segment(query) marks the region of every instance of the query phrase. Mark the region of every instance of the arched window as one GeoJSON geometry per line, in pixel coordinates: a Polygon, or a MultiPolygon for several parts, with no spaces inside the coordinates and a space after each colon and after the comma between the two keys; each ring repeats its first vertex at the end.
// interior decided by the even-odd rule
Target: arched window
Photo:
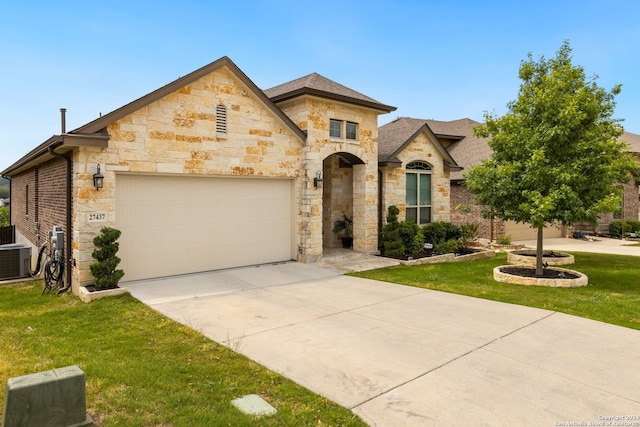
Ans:
{"type": "Polygon", "coordinates": [[[425,224],[431,222],[431,166],[424,162],[420,161],[415,161],[408,164],[406,168],[406,220],[415,222],[418,224],[425,224]]]}

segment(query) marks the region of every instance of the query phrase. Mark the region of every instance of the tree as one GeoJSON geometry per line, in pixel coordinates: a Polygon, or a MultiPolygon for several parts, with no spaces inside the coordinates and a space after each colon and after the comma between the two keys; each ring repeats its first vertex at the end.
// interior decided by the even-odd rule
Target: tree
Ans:
{"type": "Polygon", "coordinates": [[[500,118],[485,112],[486,123],[475,130],[476,135],[490,138],[489,145],[493,151],[491,158],[469,170],[465,177],[467,187],[473,191],[478,203],[487,207],[487,211],[499,218],[529,224],[538,229],[536,275],[543,275],[543,229],[556,221],[568,226],[582,220],[595,222],[598,214],[615,210],[620,200],[619,184],[627,181],[637,166],[625,143],[617,139],[623,132],[619,119],[612,118],[615,106],[615,96],[620,93],[621,85],[616,85],[609,93],[595,83],[597,76],[586,78],[583,68],[572,64],[570,43],[566,40],[554,58],[547,60],[542,56],[538,62],[534,61],[531,54],[520,64],[519,77],[522,81],[517,99],[507,104],[508,112],[500,118]]]}

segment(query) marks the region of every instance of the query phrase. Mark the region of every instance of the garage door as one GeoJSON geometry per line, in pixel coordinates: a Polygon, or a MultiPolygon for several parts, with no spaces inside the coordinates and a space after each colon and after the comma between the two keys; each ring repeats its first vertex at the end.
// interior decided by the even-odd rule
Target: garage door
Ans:
{"type": "MultiPolygon", "coordinates": [[[[512,241],[533,240],[537,240],[537,229],[532,228],[529,224],[518,223],[510,221],[505,223],[505,235],[510,235],[512,241]]],[[[552,226],[545,228],[543,234],[544,238],[553,238],[562,237],[562,231],[561,227],[552,226]]]]}
{"type": "Polygon", "coordinates": [[[117,178],[116,225],[122,232],[119,255],[122,259],[121,266],[125,273],[124,280],[135,280],[288,260],[292,259],[292,180],[224,178],[146,176],[119,174],[117,178]]]}

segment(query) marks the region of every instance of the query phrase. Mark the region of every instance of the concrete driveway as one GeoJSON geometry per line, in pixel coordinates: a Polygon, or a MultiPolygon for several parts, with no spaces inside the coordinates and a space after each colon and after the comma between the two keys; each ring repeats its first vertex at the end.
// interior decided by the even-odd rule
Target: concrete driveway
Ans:
{"type": "Polygon", "coordinates": [[[132,295],[169,317],[190,327],[312,390],[352,410],[372,426],[441,426],[460,425],[515,426],[601,425],[623,415],[640,426],[640,331],[548,311],[345,276],[336,270],[292,262],[276,265],[243,268],[126,284],[132,295]]]}

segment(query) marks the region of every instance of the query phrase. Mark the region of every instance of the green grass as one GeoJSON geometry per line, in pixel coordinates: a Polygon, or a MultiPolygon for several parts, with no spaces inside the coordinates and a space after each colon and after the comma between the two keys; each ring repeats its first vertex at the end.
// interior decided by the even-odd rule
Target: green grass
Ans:
{"type": "Polygon", "coordinates": [[[435,264],[409,267],[399,266],[351,274],[355,276],[425,288],[556,311],[640,330],[640,258],[631,256],[610,255],[587,253],[574,253],[576,263],[566,267],[587,274],[589,281],[588,286],[580,288],[556,288],[515,285],[496,282],[492,278],[492,269],[497,266],[506,264],[506,254],[498,254],[496,259],[459,263],[435,264]]]}
{"type": "Polygon", "coordinates": [[[0,287],[0,414],[5,400],[6,383],[9,378],[71,365],[78,365],[86,374],[87,410],[99,426],[233,426],[248,425],[281,426],[365,426],[363,422],[350,411],[308,390],[188,328],[165,317],[127,295],[103,299],[86,304],[73,295],[53,296],[40,296],[41,287],[38,281],[25,284],[0,287]],[[278,410],[277,414],[257,420],[240,412],[230,404],[232,399],[253,393],[259,394],[278,410]]]}

